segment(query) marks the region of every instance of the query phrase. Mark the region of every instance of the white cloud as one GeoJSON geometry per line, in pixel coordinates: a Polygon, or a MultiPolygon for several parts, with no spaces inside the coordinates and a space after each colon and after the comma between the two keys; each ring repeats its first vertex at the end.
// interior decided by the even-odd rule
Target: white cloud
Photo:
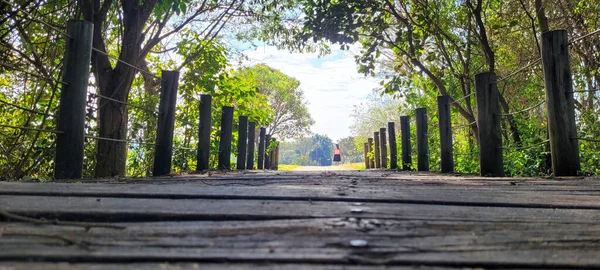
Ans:
{"type": "Polygon", "coordinates": [[[316,53],[299,54],[277,49],[271,45],[242,52],[252,60],[244,65],[263,63],[279,70],[288,75],[296,78],[301,83],[300,87],[304,91],[306,98],[309,103],[308,108],[315,122],[312,128],[312,132],[327,135],[335,141],[341,138],[352,135],[349,130],[351,123],[350,115],[353,105],[357,105],[378,86],[379,79],[365,76],[357,72],[357,67],[353,55],[353,51],[357,51],[358,47],[353,46],[350,51],[335,50],[329,55],[320,59],[316,53]]]}

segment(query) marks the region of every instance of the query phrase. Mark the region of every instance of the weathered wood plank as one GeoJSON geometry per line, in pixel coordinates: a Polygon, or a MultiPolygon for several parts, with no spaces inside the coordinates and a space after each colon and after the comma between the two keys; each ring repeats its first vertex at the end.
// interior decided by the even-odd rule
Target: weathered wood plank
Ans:
{"type": "Polygon", "coordinates": [[[121,263],[132,262],[187,262],[290,263],[373,264],[406,265],[495,267],[599,267],[599,260],[594,254],[600,253],[600,224],[558,224],[554,223],[523,224],[516,222],[506,223],[394,220],[348,218],[344,219],[282,220],[272,221],[128,223],[125,231],[92,228],[89,232],[78,228],[53,226],[37,226],[25,224],[0,224],[4,234],[0,241],[0,260],[27,260],[31,258],[50,261],[121,263]],[[45,235],[64,235],[74,242],[85,243],[85,247],[74,245],[66,245],[64,241],[40,236],[45,235]],[[352,247],[349,242],[356,239],[367,240],[367,246],[363,248],[352,247]]]}
{"type": "Polygon", "coordinates": [[[6,196],[0,196],[0,209],[21,215],[82,221],[88,220],[109,221],[150,221],[173,220],[257,220],[340,217],[404,219],[421,220],[436,220],[483,221],[537,223],[543,222],[558,223],[593,223],[600,221],[600,211],[585,209],[565,209],[465,206],[432,204],[362,203],[360,207],[351,202],[314,202],[308,199],[304,201],[263,200],[191,199],[148,199],[76,197],[20,196],[6,196]]]}
{"type": "MultiPolygon", "coordinates": [[[[372,265],[366,266],[341,265],[323,264],[296,264],[286,263],[278,264],[266,262],[264,263],[234,263],[230,262],[220,263],[129,263],[109,263],[105,264],[99,263],[52,263],[48,262],[44,263],[39,262],[21,263],[14,263],[9,263],[1,264],[0,269],[5,270],[16,270],[20,269],[31,270],[118,270],[126,269],[153,270],[157,269],[168,270],[205,269],[226,270],[249,269],[282,270],[303,270],[312,269],[343,270],[374,269],[375,270],[395,270],[414,269],[427,270],[448,269],[446,268],[417,266],[376,266],[372,265]]],[[[466,270],[475,268],[460,268],[466,270]]]]}
{"type": "MultiPolygon", "coordinates": [[[[599,191],[593,188],[594,181],[578,181],[582,185],[562,186],[539,186],[532,183],[520,183],[513,185],[509,182],[499,185],[482,185],[477,183],[465,184],[439,183],[435,182],[417,183],[403,181],[385,180],[374,181],[349,179],[316,181],[312,183],[305,179],[285,182],[249,181],[238,182],[224,181],[199,181],[166,185],[138,184],[77,184],[55,183],[0,183],[0,195],[33,195],[87,197],[194,199],[231,199],[262,200],[326,201],[371,202],[488,206],[524,207],[537,208],[565,208],[600,209],[599,191]]],[[[567,184],[555,181],[556,184],[567,184]]]]}

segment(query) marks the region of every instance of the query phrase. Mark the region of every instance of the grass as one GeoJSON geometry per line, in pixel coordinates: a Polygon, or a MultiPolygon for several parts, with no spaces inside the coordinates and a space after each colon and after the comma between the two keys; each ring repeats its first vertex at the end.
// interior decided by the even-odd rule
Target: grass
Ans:
{"type": "Polygon", "coordinates": [[[279,164],[278,166],[278,170],[283,171],[291,171],[299,167],[299,165],[291,164],[279,164]]]}
{"type": "Polygon", "coordinates": [[[348,163],[340,165],[348,169],[355,170],[365,170],[366,168],[364,163],[358,162],[360,163],[348,163]]]}

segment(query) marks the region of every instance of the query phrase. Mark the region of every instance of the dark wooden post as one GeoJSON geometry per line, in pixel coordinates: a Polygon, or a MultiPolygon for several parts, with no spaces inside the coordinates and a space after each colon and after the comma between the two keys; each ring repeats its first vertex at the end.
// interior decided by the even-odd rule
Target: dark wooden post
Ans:
{"type": "Polygon", "coordinates": [[[231,170],[231,149],[232,139],[233,117],[233,107],[226,106],[222,108],[222,113],[220,135],[219,148],[218,165],[219,170],[231,170]]]}
{"type": "Polygon", "coordinates": [[[200,96],[199,111],[200,111],[199,120],[199,126],[197,158],[197,165],[196,170],[200,171],[209,170],[210,152],[210,146],[211,144],[210,139],[212,123],[212,96],[204,94],[200,96]]]}
{"type": "Polygon", "coordinates": [[[504,176],[502,149],[502,141],[500,125],[500,120],[499,93],[496,84],[496,75],[492,72],[486,72],[475,75],[475,82],[478,118],[477,120],[479,133],[480,149],[480,174],[483,176],[504,176]]]}
{"type": "Polygon", "coordinates": [[[395,123],[393,122],[388,122],[389,145],[390,151],[390,169],[396,169],[398,168],[397,159],[397,149],[396,140],[395,123]]]}
{"type": "Polygon", "coordinates": [[[255,141],[256,124],[255,122],[251,122],[249,123],[248,136],[248,141],[247,160],[246,169],[250,170],[254,169],[254,161],[255,141]]]}
{"type": "Polygon", "coordinates": [[[368,156],[368,149],[369,151],[368,143],[364,143],[363,145],[364,147],[363,152],[364,150],[364,155],[365,169],[369,169],[370,168],[370,164],[368,156]]]}
{"type": "Polygon", "coordinates": [[[246,166],[246,158],[248,130],[248,120],[247,116],[239,116],[238,130],[238,134],[237,157],[237,162],[236,166],[237,170],[244,170],[246,166]]]}
{"type": "Polygon", "coordinates": [[[572,77],[570,66],[568,36],[566,30],[556,30],[542,33],[541,44],[542,59],[545,83],[548,127],[552,167],[555,176],[576,176],[580,170],[579,143],[578,145],[575,117],[572,77]]]}
{"type": "Polygon", "coordinates": [[[177,97],[177,93],[179,73],[178,71],[162,71],[161,86],[161,91],[159,109],[156,145],[155,150],[153,172],[153,176],[161,176],[170,174],[171,169],[173,146],[173,139],[177,97]]]}
{"type": "Polygon", "coordinates": [[[379,134],[380,138],[380,158],[381,168],[387,168],[387,155],[386,136],[386,128],[380,128],[379,134]]]}
{"type": "Polygon", "coordinates": [[[438,110],[438,117],[440,140],[440,146],[441,154],[440,152],[441,162],[441,173],[449,173],[454,171],[453,154],[452,135],[452,131],[450,113],[450,96],[437,96],[438,110]]]}
{"type": "Polygon", "coordinates": [[[402,152],[402,170],[411,170],[412,162],[411,154],[412,148],[411,150],[410,131],[410,120],[409,116],[401,116],[400,119],[401,134],[402,152]]]}
{"type": "MultiPolygon", "coordinates": [[[[368,138],[368,151],[370,154],[373,150],[374,153],[374,149],[373,138],[368,138]]],[[[371,169],[375,168],[374,156],[369,158],[369,168],[371,169]]]]}
{"type": "Polygon", "coordinates": [[[279,142],[276,141],[276,144],[273,151],[273,155],[271,163],[273,165],[271,166],[273,170],[278,170],[279,154],[279,142]]]}
{"type": "Polygon", "coordinates": [[[424,108],[418,108],[415,110],[416,118],[417,154],[417,167],[418,171],[429,171],[429,160],[428,137],[428,123],[426,109],[424,108]]]}
{"type": "Polygon", "coordinates": [[[56,152],[54,168],[54,177],[58,179],[73,179],[82,177],[84,146],[85,118],[87,87],[89,83],[89,77],[93,30],[93,23],[85,21],[68,21],[67,33],[73,38],[67,39],[65,52],[63,78],[64,82],[61,89],[60,106],[58,116],[57,130],[64,132],[57,135],[56,144],[56,152]]]}
{"type": "Polygon", "coordinates": [[[374,132],[374,154],[375,168],[381,168],[380,151],[380,145],[379,132],[374,132]]]}
{"type": "Polygon", "coordinates": [[[258,162],[257,167],[259,169],[264,169],[265,148],[265,142],[266,128],[260,128],[259,139],[258,157],[257,162],[258,162]]]}
{"type": "Polygon", "coordinates": [[[271,135],[265,135],[265,148],[264,165],[264,169],[266,170],[270,170],[271,168],[272,147],[271,149],[272,140],[271,135]]]}

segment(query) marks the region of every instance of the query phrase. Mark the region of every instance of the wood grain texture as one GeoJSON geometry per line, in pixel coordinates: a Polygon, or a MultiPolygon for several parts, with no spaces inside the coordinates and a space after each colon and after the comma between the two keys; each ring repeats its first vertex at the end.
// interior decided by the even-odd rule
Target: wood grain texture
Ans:
{"type": "Polygon", "coordinates": [[[356,269],[527,268],[594,269],[600,267],[600,183],[595,179],[568,179],[560,180],[496,178],[492,181],[482,177],[442,176],[428,173],[387,172],[370,170],[358,172],[294,172],[232,173],[209,176],[191,175],[166,179],[138,179],[125,182],[71,183],[0,183],[0,209],[23,216],[53,220],[103,223],[117,225],[126,229],[29,224],[0,217],[0,269],[252,269],[356,269]],[[365,240],[365,247],[352,246],[351,240],[365,240]]]}

